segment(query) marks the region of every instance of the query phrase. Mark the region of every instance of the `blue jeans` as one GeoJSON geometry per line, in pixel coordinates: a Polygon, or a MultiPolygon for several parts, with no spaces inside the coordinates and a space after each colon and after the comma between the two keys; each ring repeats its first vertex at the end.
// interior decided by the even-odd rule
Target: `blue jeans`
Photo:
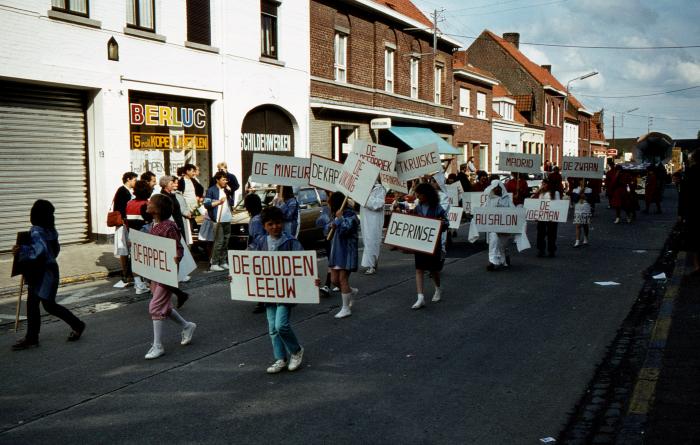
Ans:
{"type": "Polygon", "coordinates": [[[272,342],[274,358],[277,360],[286,360],[289,355],[299,352],[301,348],[289,322],[291,307],[286,305],[278,304],[271,304],[266,306],[266,312],[268,323],[270,337],[272,342]]]}

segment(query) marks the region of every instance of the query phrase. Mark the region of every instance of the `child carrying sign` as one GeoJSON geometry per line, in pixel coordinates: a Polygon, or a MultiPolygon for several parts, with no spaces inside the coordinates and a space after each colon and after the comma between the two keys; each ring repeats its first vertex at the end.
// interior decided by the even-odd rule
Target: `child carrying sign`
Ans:
{"type": "MultiPolygon", "coordinates": [[[[285,369],[292,371],[298,369],[301,365],[304,351],[291,327],[290,320],[291,310],[294,304],[278,303],[265,303],[269,332],[272,343],[275,362],[267,368],[267,373],[272,374],[278,373],[285,369]]],[[[304,250],[300,242],[283,230],[284,222],[284,213],[277,207],[267,207],[260,213],[260,218],[267,235],[260,235],[249,245],[248,250],[261,251],[300,251],[304,250]]]]}
{"type": "MultiPolygon", "coordinates": [[[[152,346],[145,356],[145,359],[154,359],[162,356],[165,352],[161,342],[164,320],[168,318],[182,325],[181,345],[186,345],[190,343],[197,324],[187,321],[172,307],[171,300],[172,293],[169,287],[164,284],[155,281],[151,281],[152,298],[149,304],[149,312],[153,322],[154,338],[152,346]]],[[[177,254],[174,260],[177,265],[182,257],[184,250],[180,242],[180,232],[175,222],[169,219],[172,214],[172,200],[166,196],[158,194],[153,196],[148,203],[147,211],[153,218],[153,225],[149,234],[174,239],[176,243],[177,254]]]]}

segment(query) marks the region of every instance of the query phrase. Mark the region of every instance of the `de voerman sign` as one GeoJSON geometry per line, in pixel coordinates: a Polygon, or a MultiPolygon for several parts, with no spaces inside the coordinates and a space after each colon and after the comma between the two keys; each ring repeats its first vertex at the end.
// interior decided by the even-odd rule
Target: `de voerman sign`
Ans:
{"type": "Polygon", "coordinates": [[[318,275],[316,251],[273,252],[255,251],[241,251],[229,250],[228,255],[231,278],[230,287],[232,300],[263,302],[268,303],[306,303],[315,304],[319,303],[319,291],[316,281],[318,275]]]}

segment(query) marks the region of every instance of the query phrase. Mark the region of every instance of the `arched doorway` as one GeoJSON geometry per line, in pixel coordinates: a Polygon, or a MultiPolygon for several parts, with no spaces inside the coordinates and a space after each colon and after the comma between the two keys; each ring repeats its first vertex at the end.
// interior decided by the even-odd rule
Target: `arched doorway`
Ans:
{"type": "Polygon", "coordinates": [[[286,156],[294,156],[294,125],[288,114],[281,108],[271,105],[263,105],[253,109],[244,118],[241,129],[241,154],[242,184],[246,183],[250,174],[253,157],[255,153],[262,153],[286,156]]]}

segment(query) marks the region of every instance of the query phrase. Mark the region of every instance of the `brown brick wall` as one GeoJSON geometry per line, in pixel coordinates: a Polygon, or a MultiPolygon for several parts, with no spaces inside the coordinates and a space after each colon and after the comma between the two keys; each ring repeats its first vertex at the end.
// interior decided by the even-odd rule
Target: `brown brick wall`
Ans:
{"type": "MultiPolygon", "coordinates": [[[[310,2],[311,76],[334,80],[334,38],[336,24],[349,29],[347,56],[347,79],[349,84],[371,89],[373,91],[362,91],[337,85],[333,85],[311,80],[311,97],[373,107],[386,108],[444,118],[452,118],[452,109],[434,105],[432,45],[432,41],[429,36],[403,31],[404,26],[369,12],[355,8],[348,4],[326,0],[315,0],[310,2]],[[396,46],[394,57],[394,95],[384,94],[384,51],[387,41],[396,46]],[[420,102],[410,99],[410,53],[424,53],[420,56],[419,99],[430,103],[420,102]],[[402,98],[395,95],[406,96],[402,98]]],[[[443,64],[442,105],[452,107],[452,69],[451,48],[439,46],[436,59],[443,64]]]]}

